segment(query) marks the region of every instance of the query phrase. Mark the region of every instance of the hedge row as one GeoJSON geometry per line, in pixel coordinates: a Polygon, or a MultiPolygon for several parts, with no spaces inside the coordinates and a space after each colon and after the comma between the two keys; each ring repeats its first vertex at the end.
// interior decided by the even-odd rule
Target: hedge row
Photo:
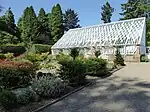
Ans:
{"type": "Polygon", "coordinates": [[[1,53],[14,53],[14,57],[15,56],[25,53],[23,52],[26,52],[26,50],[24,46],[22,45],[21,45],[8,44],[4,45],[0,47],[1,53]]]}
{"type": "MultiPolygon", "coordinates": [[[[0,46],[1,53],[14,53],[14,57],[15,56],[22,54],[26,52],[26,49],[22,43],[22,45],[20,44],[16,45],[12,44],[5,44],[7,45],[0,46]]],[[[37,53],[41,53],[50,52],[51,50],[51,45],[39,44],[33,44],[32,50],[33,48],[36,54],[37,53]]]]}
{"type": "Polygon", "coordinates": [[[39,44],[34,44],[33,46],[36,53],[41,53],[50,52],[51,50],[51,45],[39,44]]]}

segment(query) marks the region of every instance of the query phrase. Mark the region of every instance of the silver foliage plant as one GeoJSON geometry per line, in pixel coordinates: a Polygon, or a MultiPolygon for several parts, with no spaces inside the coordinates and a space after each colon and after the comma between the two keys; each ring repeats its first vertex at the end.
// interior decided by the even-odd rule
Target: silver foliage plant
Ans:
{"type": "Polygon", "coordinates": [[[13,93],[16,95],[17,99],[17,103],[22,104],[26,104],[31,101],[33,96],[35,93],[32,89],[31,87],[26,87],[28,88],[19,88],[15,90],[13,90],[13,93]]]}
{"type": "Polygon", "coordinates": [[[40,76],[42,77],[38,77],[34,78],[31,86],[34,91],[39,95],[43,97],[47,97],[52,98],[60,96],[63,92],[64,93],[67,88],[67,84],[63,82],[58,78],[54,76],[40,76]]]}

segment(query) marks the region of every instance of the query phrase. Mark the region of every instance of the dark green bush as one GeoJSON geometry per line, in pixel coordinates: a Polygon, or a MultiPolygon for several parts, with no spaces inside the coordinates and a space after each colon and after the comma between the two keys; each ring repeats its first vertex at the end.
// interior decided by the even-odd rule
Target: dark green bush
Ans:
{"type": "Polygon", "coordinates": [[[120,53],[119,49],[117,48],[115,56],[115,58],[114,63],[116,67],[118,65],[125,66],[123,57],[122,56],[120,53]]]}
{"type": "Polygon", "coordinates": [[[75,61],[75,58],[79,56],[79,52],[78,48],[75,48],[71,49],[70,57],[71,56],[75,61]]]}
{"type": "Polygon", "coordinates": [[[100,76],[100,77],[108,74],[107,63],[106,61],[100,58],[88,58],[90,59],[85,59],[85,61],[84,61],[86,65],[86,74],[92,75],[95,76],[100,76]]]}
{"type": "Polygon", "coordinates": [[[25,47],[20,45],[3,45],[3,47],[2,45],[0,49],[2,50],[2,53],[14,53],[15,56],[22,54],[26,51],[25,47]]]}
{"type": "Polygon", "coordinates": [[[140,56],[140,62],[149,62],[149,61],[148,57],[143,54],[143,55],[140,56]]]}
{"type": "Polygon", "coordinates": [[[39,44],[34,44],[36,54],[37,53],[41,53],[50,52],[51,50],[51,45],[39,44]]]}
{"type": "Polygon", "coordinates": [[[0,104],[7,110],[9,110],[16,107],[17,105],[17,100],[16,96],[13,92],[6,90],[2,90],[0,93],[0,104]]]}
{"type": "Polygon", "coordinates": [[[86,71],[86,67],[83,61],[81,60],[74,60],[62,59],[64,60],[59,60],[59,63],[62,65],[61,68],[60,78],[67,82],[72,86],[77,86],[82,84],[85,83],[85,74],[84,74],[86,71]]]}
{"type": "Polygon", "coordinates": [[[0,64],[0,86],[4,86],[4,88],[12,88],[25,86],[29,84],[31,80],[31,76],[34,76],[35,72],[34,65],[33,65],[29,63],[23,62],[25,63],[21,62],[17,62],[7,61],[2,61],[0,64]]]}
{"type": "Polygon", "coordinates": [[[100,50],[96,50],[98,51],[95,51],[95,55],[98,59],[98,56],[102,55],[101,54],[100,50]]]}

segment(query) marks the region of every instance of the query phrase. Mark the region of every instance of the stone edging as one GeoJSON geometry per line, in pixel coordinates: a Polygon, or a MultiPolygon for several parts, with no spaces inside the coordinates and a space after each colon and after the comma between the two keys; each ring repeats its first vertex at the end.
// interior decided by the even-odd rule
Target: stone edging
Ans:
{"type": "Polygon", "coordinates": [[[111,71],[112,74],[125,67],[122,66],[118,68],[113,71],[111,71]]]}
{"type": "MultiPolygon", "coordinates": [[[[60,101],[74,93],[92,84],[92,82],[89,82],[89,83],[76,89],[72,91],[57,99],[43,106],[42,106],[39,108],[31,112],[38,112],[44,109],[44,108],[48,108],[47,107],[56,103],[60,101]]],[[[110,73],[112,73],[112,74],[117,71],[123,68],[124,67],[119,67],[121,68],[118,68],[110,73]]]]}
{"type": "Polygon", "coordinates": [[[92,84],[92,82],[89,82],[89,83],[76,89],[72,91],[57,99],[43,106],[42,106],[39,108],[31,112],[38,112],[44,109],[45,108],[46,108],[51,105],[60,101],[61,100],[62,100],[67,97],[76,92],[84,88],[85,87],[86,87],[92,84]]]}

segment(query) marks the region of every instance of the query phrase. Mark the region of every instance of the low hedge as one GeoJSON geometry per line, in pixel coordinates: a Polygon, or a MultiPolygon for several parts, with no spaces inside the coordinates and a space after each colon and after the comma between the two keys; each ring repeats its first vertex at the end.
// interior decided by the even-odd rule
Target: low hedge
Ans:
{"type": "Polygon", "coordinates": [[[30,84],[30,82],[33,75],[34,77],[35,72],[34,65],[26,62],[22,63],[24,62],[19,62],[7,61],[4,61],[0,62],[0,86],[4,88],[15,88],[20,87],[24,86],[23,87],[29,84],[30,84]]]}
{"type": "Polygon", "coordinates": [[[1,46],[0,49],[2,50],[1,53],[14,53],[15,56],[22,54],[26,51],[25,47],[21,45],[16,45],[10,44],[6,45],[8,44],[1,46]]]}
{"type": "Polygon", "coordinates": [[[36,54],[37,53],[41,53],[50,52],[51,50],[51,45],[39,44],[34,44],[33,46],[35,49],[36,54]]]}

